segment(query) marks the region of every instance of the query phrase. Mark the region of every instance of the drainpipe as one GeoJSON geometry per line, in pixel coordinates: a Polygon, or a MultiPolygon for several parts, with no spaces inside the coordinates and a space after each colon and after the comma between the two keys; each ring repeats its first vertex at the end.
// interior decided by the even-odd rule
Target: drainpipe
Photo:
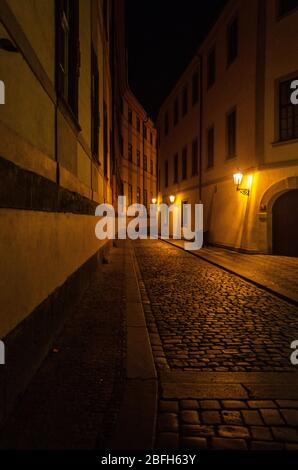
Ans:
{"type": "MultiPolygon", "coordinates": [[[[143,121],[142,137],[143,155],[143,191],[143,195],[142,199],[144,204],[145,185],[145,176],[144,159],[145,154],[144,150],[145,144],[145,140],[144,133],[145,123],[148,122],[148,116],[147,114],[145,118],[143,121]]],[[[147,205],[148,203],[148,193],[147,195],[147,205]]],[[[146,160],[146,162],[148,166],[148,162],[146,160]]]]}
{"type": "Polygon", "coordinates": [[[202,66],[203,62],[201,54],[197,54],[198,59],[199,63],[199,201],[201,204],[202,200],[202,146],[203,126],[203,75],[202,66]]]}

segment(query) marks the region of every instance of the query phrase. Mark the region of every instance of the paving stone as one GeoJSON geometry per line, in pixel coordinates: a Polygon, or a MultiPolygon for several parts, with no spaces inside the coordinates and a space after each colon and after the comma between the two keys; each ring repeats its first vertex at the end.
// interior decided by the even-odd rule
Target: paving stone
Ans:
{"type": "Polygon", "coordinates": [[[183,437],[181,440],[181,445],[183,449],[206,449],[207,447],[207,441],[205,438],[197,437],[183,437]]]}
{"type": "Polygon", "coordinates": [[[284,444],[276,442],[260,441],[252,441],[251,444],[251,450],[260,450],[267,451],[280,450],[284,449],[284,444]]]}
{"type": "Polygon", "coordinates": [[[298,409],[298,400],[276,400],[277,403],[280,408],[294,408],[298,409]]]}
{"type": "Polygon", "coordinates": [[[206,424],[219,424],[221,423],[221,419],[220,414],[218,411],[202,411],[201,414],[202,422],[206,424]]]}
{"type": "Polygon", "coordinates": [[[248,401],[248,406],[251,408],[259,408],[257,409],[264,408],[276,408],[276,404],[271,400],[252,400],[248,401]]]}
{"type": "Polygon", "coordinates": [[[162,432],[158,434],[157,439],[156,446],[157,450],[161,450],[178,449],[179,447],[179,437],[178,433],[166,432],[162,432]]]}
{"type": "Polygon", "coordinates": [[[222,403],[224,408],[229,409],[233,409],[235,410],[239,409],[243,409],[247,408],[247,404],[243,401],[233,400],[223,400],[222,403]]]}
{"type": "Polygon", "coordinates": [[[243,424],[241,416],[239,411],[231,411],[223,410],[222,413],[223,420],[225,424],[234,425],[241,425],[243,424]]]}
{"type": "Polygon", "coordinates": [[[219,401],[215,400],[200,400],[200,408],[208,410],[217,410],[221,408],[219,401]]]}
{"type": "Polygon", "coordinates": [[[180,403],[180,408],[184,410],[197,410],[198,408],[198,401],[196,400],[181,400],[180,403]]]}
{"type": "Polygon", "coordinates": [[[278,409],[261,409],[260,411],[264,421],[266,425],[283,425],[284,423],[284,421],[281,416],[278,409]]]}
{"type": "Polygon", "coordinates": [[[216,449],[227,450],[246,450],[247,448],[247,444],[245,440],[241,439],[228,439],[224,438],[214,437],[211,442],[212,442],[212,448],[216,449]]]}
{"type": "Polygon", "coordinates": [[[298,433],[297,429],[286,427],[271,427],[275,439],[279,441],[297,442],[298,444],[298,433]]]}
{"type": "Polygon", "coordinates": [[[178,401],[174,401],[160,400],[159,405],[160,411],[165,412],[169,412],[178,413],[179,408],[178,401]]]}
{"type": "Polygon", "coordinates": [[[242,414],[244,421],[246,425],[263,425],[263,422],[258,411],[256,410],[242,410],[242,414]]]}
{"type": "Polygon", "coordinates": [[[289,450],[296,450],[294,451],[298,450],[298,444],[286,443],[285,446],[286,449],[289,450]]]}
{"type": "Polygon", "coordinates": [[[241,426],[229,426],[223,425],[225,426],[219,426],[218,428],[218,432],[221,437],[238,438],[249,438],[249,433],[248,428],[241,426]]]}
{"type": "Polygon", "coordinates": [[[199,424],[199,415],[197,411],[187,410],[182,410],[179,415],[182,423],[189,424],[199,424]]]}
{"type": "Polygon", "coordinates": [[[182,425],[181,427],[181,431],[183,436],[187,436],[206,437],[210,437],[215,435],[214,427],[209,425],[182,425]]]}
{"type": "Polygon", "coordinates": [[[273,438],[269,428],[264,426],[252,426],[250,429],[253,439],[257,440],[261,440],[268,441],[273,440],[273,438]]]}
{"type": "Polygon", "coordinates": [[[173,413],[166,413],[164,412],[159,414],[158,421],[158,427],[159,431],[171,431],[173,432],[178,431],[178,419],[177,414],[173,413]]]}
{"type": "Polygon", "coordinates": [[[281,413],[285,420],[288,425],[293,426],[298,426],[298,409],[283,409],[282,408],[281,413]]]}

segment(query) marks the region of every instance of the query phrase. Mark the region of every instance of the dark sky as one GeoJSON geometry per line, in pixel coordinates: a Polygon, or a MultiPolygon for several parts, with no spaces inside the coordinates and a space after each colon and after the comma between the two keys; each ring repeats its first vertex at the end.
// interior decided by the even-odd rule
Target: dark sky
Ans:
{"type": "Polygon", "coordinates": [[[148,2],[144,0],[126,0],[126,29],[128,53],[129,81],[132,90],[151,116],[156,117],[160,105],[194,55],[198,47],[215,21],[227,0],[152,0],[148,2]]]}

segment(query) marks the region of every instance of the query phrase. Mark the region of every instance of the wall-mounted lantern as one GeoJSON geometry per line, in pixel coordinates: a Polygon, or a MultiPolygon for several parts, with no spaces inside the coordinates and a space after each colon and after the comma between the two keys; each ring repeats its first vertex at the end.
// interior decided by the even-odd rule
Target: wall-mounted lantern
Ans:
{"type": "Polygon", "coordinates": [[[157,200],[156,198],[152,198],[151,202],[152,200],[152,204],[156,204],[157,200]]]}
{"type": "Polygon", "coordinates": [[[174,195],[170,195],[169,198],[169,199],[172,205],[175,201],[175,196],[174,195]]]}
{"type": "Polygon", "coordinates": [[[241,183],[243,178],[243,174],[240,172],[236,172],[238,173],[233,174],[233,177],[234,183],[236,187],[236,191],[240,191],[241,194],[248,196],[250,192],[251,191],[247,188],[240,188],[241,183]]]}

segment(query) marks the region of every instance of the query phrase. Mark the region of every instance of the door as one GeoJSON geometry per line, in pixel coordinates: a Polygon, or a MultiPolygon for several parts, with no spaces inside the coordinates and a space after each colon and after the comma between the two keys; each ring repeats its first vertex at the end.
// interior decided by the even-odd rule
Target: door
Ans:
{"type": "Polygon", "coordinates": [[[272,217],[272,222],[273,254],[288,256],[298,256],[298,189],[291,190],[281,195],[276,201],[273,206],[272,217]]]}

